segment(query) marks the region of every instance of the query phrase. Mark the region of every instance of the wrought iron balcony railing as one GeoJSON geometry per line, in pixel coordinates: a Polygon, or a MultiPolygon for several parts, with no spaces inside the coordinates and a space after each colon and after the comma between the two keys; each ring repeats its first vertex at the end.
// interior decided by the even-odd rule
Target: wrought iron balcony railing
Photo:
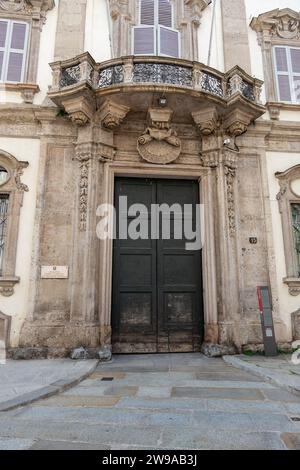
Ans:
{"type": "Polygon", "coordinates": [[[116,59],[97,64],[87,52],[72,59],[61,62],[51,63],[53,74],[53,84],[50,94],[69,90],[87,83],[93,90],[105,90],[129,86],[150,85],[165,85],[169,87],[177,87],[204,92],[226,100],[239,93],[247,100],[260,105],[261,86],[263,82],[250,76],[237,66],[225,74],[199,63],[183,60],[149,56],[133,56],[116,59]]]}

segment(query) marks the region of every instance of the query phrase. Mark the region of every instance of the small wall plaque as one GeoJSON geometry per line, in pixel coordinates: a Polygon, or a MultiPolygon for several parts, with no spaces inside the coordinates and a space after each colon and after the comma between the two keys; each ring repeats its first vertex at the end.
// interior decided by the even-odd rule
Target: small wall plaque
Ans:
{"type": "Polygon", "coordinates": [[[257,237],[250,237],[249,240],[250,244],[254,244],[254,245],[258,243],[258,241],[257,237]]]}
{"type": "Polygon", "coordinates": [[[68,266],[42,266],[41,269],[41,278],[44,279],[68,279],[69,275],[69,270],[68,266]]]}

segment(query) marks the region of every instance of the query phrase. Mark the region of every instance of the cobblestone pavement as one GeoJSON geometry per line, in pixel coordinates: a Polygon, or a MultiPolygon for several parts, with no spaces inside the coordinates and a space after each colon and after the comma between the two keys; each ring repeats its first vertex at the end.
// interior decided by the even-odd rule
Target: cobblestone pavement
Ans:
{"type": "Polygon", "coordinates": [[[300,448],[300,398],[246,372],[224,363],[222,359],[209,359],[199,354],[167,354],[163,355],[148,355],[114,356],[113,362],[100,365],[90,377],[75,387],[59,395],[16,410],[0,413],[0,449],[186,449],[277,449],[300,448]]]}

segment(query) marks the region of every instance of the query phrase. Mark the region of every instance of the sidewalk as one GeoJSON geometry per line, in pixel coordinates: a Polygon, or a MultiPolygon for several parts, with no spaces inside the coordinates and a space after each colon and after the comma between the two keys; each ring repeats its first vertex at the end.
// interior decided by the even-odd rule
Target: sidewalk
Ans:
{"type": "Polygon", "coordinates": [[[277,385],[294,394],[300,396],[300,365],[294,365],[291,360],[291,355],[281,354],[275,357],[267,357],[258,355],[250,356],[243,355],[235,356],[223,356],[223,360],[227,363],[237,368],[251,373],[277,385]]]}
{"type": "Polygon", "coordinates": [[[70,359],[58,359],[56,360],[43,360],[19,361],[7,360],[5,365],[0,365],[0,412],[10,410],[33,402],[39,399],[49,397],[67,389],[77,384],[89,376],[95,369],[98,363],[96,360],[73,361],[70,359]]]}

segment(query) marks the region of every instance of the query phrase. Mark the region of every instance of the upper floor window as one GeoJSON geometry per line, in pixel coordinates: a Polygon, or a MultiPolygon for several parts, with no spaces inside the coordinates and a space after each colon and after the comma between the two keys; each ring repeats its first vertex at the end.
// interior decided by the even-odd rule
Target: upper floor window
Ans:
{"type": "Polygon", "coordinates": [[[0,19],[0,82],[6,82],[19,83],[24,81],[26,62],[28,35],[29,26],[28,23],[10,20],[0,19]]]}
{"type": "Polygon", "coordinates": [[[180,33],[174,27],[174,9],[170,0],[140,0],[139,25],[133,28],[133,55],[157,55],[173,57],[180,57],[180,33]]]}
{"type": "Polygon", "coordinates": [[[300,48],[284,46],[276,46],[274,49],[274,59],[276,70],[277,85],[278,99],[283,102],[294,103],[300,103],[300,48]]]}

